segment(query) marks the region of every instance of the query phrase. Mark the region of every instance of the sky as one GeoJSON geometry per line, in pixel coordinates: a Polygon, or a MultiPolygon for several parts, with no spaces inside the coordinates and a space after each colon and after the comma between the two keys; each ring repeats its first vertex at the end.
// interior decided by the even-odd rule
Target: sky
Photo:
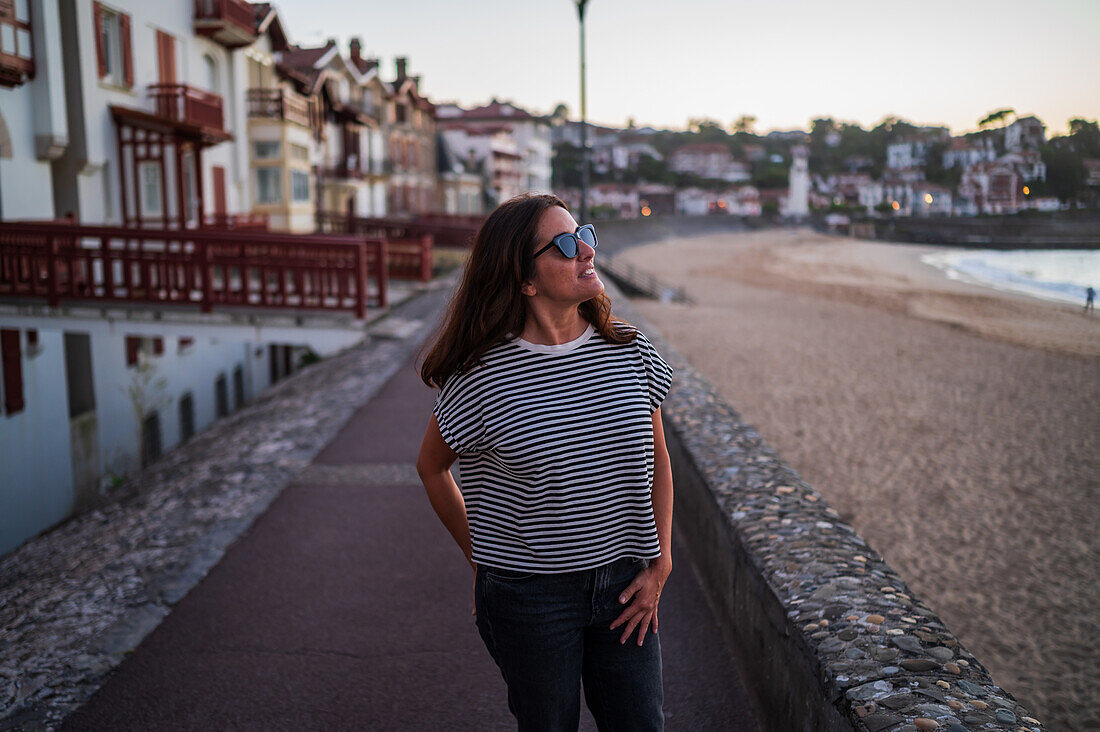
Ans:
{"type": "MultiPolygon", "coordinates": [[[[742,114],[757,117],[756,130],[808,129],[812,119],[827,116],[869,128],[891,114],[919,124],[946,125],[956,134],[973,130],[988,112],[1006,107],[1043,119],[1049,135],[1065,133],[1069,118],[1100,118],[1100,0],[925,0],[920,3],[874,0],[588,0],[586,15],[588,120],[621,127],[632,117],[636,124],[683,130],[692,118],[712,118],[728,128],[742,114]]],[[[291,42],[317,46],[334,37],[346,52],[348,39],[359,36],[365,55],[381,58],[384,79],[394,78],[394,57],[407,56],[410,73],[421,75],[421,89],[432,101],[474,106],[498,97],[537,113],[550,113],[559,102],[580,118],[579,30],[575,0],[404,0],[395,3],[358,0],[274,0],[291,42]]]]}

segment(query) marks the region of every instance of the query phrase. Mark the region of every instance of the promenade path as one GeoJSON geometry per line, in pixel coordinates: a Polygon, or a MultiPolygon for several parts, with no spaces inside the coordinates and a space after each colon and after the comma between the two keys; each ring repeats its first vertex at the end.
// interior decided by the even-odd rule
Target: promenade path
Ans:
{"type": "MultiPolygon", "coordinates": [[[[360,407],[295,482],[289,485],[86,704],[66,719],[64,729],[298,729],[477,730],[514,729],[503,681],[480,640],[471,613],[471,572],[451,539],[435,517],[415,473],[414,462],[435,394],[418,380],[410,361],[371,399],[360,407]]],[[[681,730],[757,729],[732,660],[682,544],[676,542],[676,566],[662,598],[660,633],[664,651],[666,727],[681,730]]],[[[595,729],[585,709],[581,729],[595,729]]]]}

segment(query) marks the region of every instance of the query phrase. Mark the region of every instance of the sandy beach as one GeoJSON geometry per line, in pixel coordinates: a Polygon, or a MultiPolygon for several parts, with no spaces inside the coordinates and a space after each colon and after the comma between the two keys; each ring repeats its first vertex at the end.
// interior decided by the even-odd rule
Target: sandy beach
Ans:
{"type": "Polygon", "coordinates": [[[1015,695],[1052,729],[1100,729],[1100,543],[1097,539],[1100,515],[1100,314],[951,280],[919,258],[936,248],[836,239],[805,230],[776,230],[665,241],[632,249],[619,257],[687,290],[693,305],[635,301],[640,311],[763,435],[894,567],[989,668],[995,680],[1015,695]]]}

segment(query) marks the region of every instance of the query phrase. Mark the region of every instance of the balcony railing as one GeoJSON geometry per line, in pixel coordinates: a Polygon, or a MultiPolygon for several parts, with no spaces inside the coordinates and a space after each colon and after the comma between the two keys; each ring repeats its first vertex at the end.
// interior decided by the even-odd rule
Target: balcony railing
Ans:
{"type": "Polygon", "coordinates": [[[248,115],[252,118],[261,118],[278,119],[298,124],[308,128],[313,127],[317,119],[316,105],[313,99],[286,89],[275,89],[253,88],[247,91],[248,115]]]}
{"type": "Polygon", "coordinates": [[[35,68],[33,59],[21,57],[17,55],[0,51],[0,86],[15,86],[23,83],[34,76],[35,68]]]}
{"type": "Polygon", "coordinates": [[[222,96],[185,85],[177,84],[155,84],[148,87],[150,95],[153,99],[157,114],[177,122],[183,122],[224,131],[224,119],[222,96]]]}
{"type": "Polygon", "coordinates": [[[19,298],[43,299],[53,308],[63,301],[81,300],[191,305],[209,313],[215,306],[338,310],[349,311],[363,319],[367,307],[387,305],[387,244],[384,239],[359,236],[324,236],[208,230],[175,230],[88,226],[54,222],[0,222],[0,299],[19,298]]]}
{"type": "Polygon", "coordinates": [[[195,29],[198,34],[207,36],[226,47],[233,48],[251,44],[256,39],[255,12],[251,4],[242,0],[195,0],[195,29]]]}

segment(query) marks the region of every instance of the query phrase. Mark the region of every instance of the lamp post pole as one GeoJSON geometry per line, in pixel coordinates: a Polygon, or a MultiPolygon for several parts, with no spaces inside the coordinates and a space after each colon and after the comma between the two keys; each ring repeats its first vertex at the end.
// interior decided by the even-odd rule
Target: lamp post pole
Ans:
{"type": "Polygon", "coordinates": [[[589,179],[586,109],[586,64],[585,41],[585,11],[588,0],[575,0],[578,12],[580,24],[580,98],[581,120],[581,184],[580,217],[582,223],[586,223],[588,219],[587,190],[589,179]]]}

